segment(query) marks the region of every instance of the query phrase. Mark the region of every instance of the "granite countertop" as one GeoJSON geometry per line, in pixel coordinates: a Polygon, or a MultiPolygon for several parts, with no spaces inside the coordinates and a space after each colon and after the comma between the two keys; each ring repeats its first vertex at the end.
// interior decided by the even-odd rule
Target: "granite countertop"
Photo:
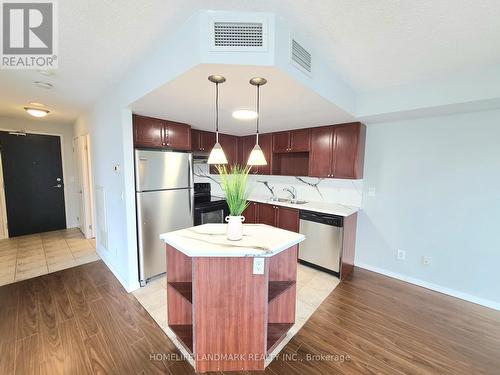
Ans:
{"type": "Polygon", "coordinates": [[[206,224],[162,234],[160,235],[160,239],[171,246],[191,257],[270,257],[299,243],[305,239],[304,235],[263,224],[243,224],[243,238],[239,241],[231,241],[226,238],[226,228],[227,224],[206,224]]]}
{"type": "Polygon", "coordinates": [[[293,208],[300,210],[303,210],[317,212],[335,215],[346,217],[351,215],[361,210],[357,207],[351,206],[335,203],[314,201],[309,201],[304,204],[295,204],[284,202],[273,201],[268,198],[261,196],[251,196],[247,199],[250,201],[271,204],[277,206],[281,206],[293,208]]]}

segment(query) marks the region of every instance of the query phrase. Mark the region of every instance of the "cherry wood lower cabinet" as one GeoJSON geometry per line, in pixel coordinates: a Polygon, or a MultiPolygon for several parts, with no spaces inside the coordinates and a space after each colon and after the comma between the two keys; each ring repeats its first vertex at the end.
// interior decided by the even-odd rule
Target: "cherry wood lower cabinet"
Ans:
{"type": "Polygon", "coordinates": [[[245,218],[245,223],[250,224],[254,224],[258,223],[257,215],[259,203],[255,202],[249,202],[248,206],[242,214],[245,218]]]}
{"type": "Polygon", "coordinates": [[[245,257],[189,257],[167,244],[167,301],[168,326],[174,332],[181,343],[193,357],[196,372],[220,371],[264,371],[265,356],[273,350],[285,336],[295,321],[297,244],[271,257],[264,258],[264,274],[253,275],[253,258],[245,257]]]}
{"type": "Polygon", "coordinates": [[[251,223],[266,224],[290,231],[299,232],[299,210],[292,208],[285,207],[269,204],[254,202],[250,202],[250,203],[246,210],[242,214],[245,218],[245,223],[251,223]]]}

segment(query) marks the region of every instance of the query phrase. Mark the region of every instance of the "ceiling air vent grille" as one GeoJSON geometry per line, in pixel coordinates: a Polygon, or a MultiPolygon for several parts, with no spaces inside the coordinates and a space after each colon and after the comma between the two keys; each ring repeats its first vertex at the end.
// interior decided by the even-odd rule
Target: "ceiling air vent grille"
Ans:
{"type": "Polygon", "coordinates": [[[302,70],[308,73],[311,73],[312,67],[312,58],[311,53],[304,48],[296,41],[293,38],[291,41],[291,59],[294,64],[302,70]]]}
{"type": "Polygon", "coordinates": [[[214,22],[214,46],[222,48],[233,47],[240,48],[244,47],[255,48],[262,48],[264,43],[263,28],[263,23],[233,22],[214,22]]]}

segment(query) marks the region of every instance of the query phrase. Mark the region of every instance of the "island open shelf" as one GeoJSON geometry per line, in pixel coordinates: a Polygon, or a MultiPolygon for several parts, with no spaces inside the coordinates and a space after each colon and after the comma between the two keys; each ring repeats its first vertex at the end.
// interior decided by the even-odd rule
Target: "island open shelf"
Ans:
{"type": "MultiPolygon", "coordinates": [[[[270,229],[295,235],[290,247],[284,246],[274,253],[260,251],[261,257],[251,256],[188,256],[184,248],[179,249],[167,242],[167,315],[168,325],[184,348],[193,356],[194,367],[197,372],[220,371],[242,371],[263,370],[266,357],[283,339],[295,321],[296,282],[297,270],[297,244],[303,237],[298,234],[263,225],[268,232],[270,229]],[[254,274],[254,261],[257,257],[264,262],[264,273],[254,274]]],[[[170,241],[179,245],[176,240],[170,241]]]]}

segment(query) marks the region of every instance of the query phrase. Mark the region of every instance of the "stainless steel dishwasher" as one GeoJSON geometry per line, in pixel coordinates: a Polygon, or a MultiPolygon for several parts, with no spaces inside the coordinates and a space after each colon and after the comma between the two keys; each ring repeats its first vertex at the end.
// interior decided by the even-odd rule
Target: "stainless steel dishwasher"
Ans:
{"type": "Polygon", "coordinates": [[[300,233],[305,235],[306,239],[299,246],[299,262],[304,264],[339,276],[340,263],[342,250],[343,236],[343,217],[339,216],[300,210],[300,233]]]}

